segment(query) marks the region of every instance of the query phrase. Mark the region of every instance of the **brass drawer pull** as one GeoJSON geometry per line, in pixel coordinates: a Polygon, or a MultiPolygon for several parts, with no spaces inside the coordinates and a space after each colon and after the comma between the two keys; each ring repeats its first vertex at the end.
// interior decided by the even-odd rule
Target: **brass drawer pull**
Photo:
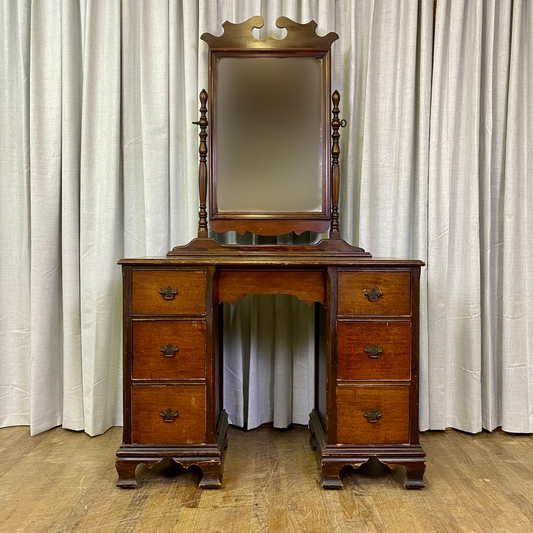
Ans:
{"type": "Polygon", "coordinates": [[[176,352],[179,351],[177,345],[175,346],[171,346],[173,345],[169,342],[166,346],[161,346],[160,350],[164,355],[166,357],[173,357],[176,352]]]}
{"type": "Polygon", "coordinates": [[[161,410],[160,415],[164,421],[170,423],[174,421],[178,416],[178,412],[173,410],[169,407],[166,412],[161,410]]]}
{"type": "Polygon", "coordinates": [[[382,346],[379,346],[379,347],[374,344],[373,343],[370,347],[366,346],[364,351],[368,354],[369,358],[375,359],[379,358],[380,355],[383,351],[382,346]]]}
{"type": "Polygon", "coordinates": [[[178,294],[178,290],[176,289],[172,289],[170,285],[165,289],[161,288],[159,292],[162,294],[164,299],[167,300],[173,300],[174,296],[178,294]]]}
{"type": "Polygon", "coordinates": [[[375,409],[371,409],[369,412],[365,411],[364,413],[364,417],[367,418],[368,422],[371,423],[377,423],[382,416],[382,415],[381,411],[376,411],[375,409]]]}
{"type": "Polygon", "coordinates": [[[364,295],[370,302],[377,302],[383,295],[383,293],[379,291],[375,288],[372,288],[369,292],[365,292],[364,295]]]}

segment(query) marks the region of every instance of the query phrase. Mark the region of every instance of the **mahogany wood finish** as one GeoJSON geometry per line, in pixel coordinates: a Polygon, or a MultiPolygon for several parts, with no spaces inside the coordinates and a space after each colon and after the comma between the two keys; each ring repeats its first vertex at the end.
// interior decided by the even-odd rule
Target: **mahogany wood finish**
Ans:
{"type": "Polygon", "coordinates": [[[205,379],[206,373],[206,321],[192,320],[166,320],[162,321],[136,320],[133,324],[133,356],[132,379],[136,380],[173,379],[205,379]],[[166,349],[170,343],[170,349],[166,349]]]}
{"type": "Polygon", "coordinates": [[[208,237],[206,200],[207,194],[207,152],[208,150],[206,140],[208,135],[206,130],[208,126],[206,101],[208,96],[206,91],[202,90],[200,94],[200,120],[196,123],[200,128],[200,139],[199,154],[200,158],[199,171],[199,199],[200,201],[199,216],[198,238],[208,237]]]}
{"type": "Polygon", "coordinates": [[[340,95],[338,91],[335,91],[332,96],[333,106],[332,115],[333,113],[333,119],[331,124],[333,132],[332,137],[333,141],[332,152],[332,217],[330,233],[330,239],[340,239],[339,212],[340,172],[339,162],[340,152],[339,140],[340,136],[339,130],[341,126],[341,122],[339,119],[339,109],[340,95]]]}
{"type": "MultiPolygon", "coordinates": [[[[361,248],[350,245],[342,239],[334,240],[325,239],[320,241],[315,245],[224,245],[213,239],[194,239],[185,246],[178,246],[166,253],[167,257],[174,257],[173,265],[183,261],[177,257],[193,256],[204,257],[210,256],[215,257],[222,263],[225,257],[230,258],[233,263],[238,262],[247,265],[255,259],[262,261],[274,258],[274,262],[281,257],[289,256],[292,262],[301,258],[303,264],[309,264],[309,257],[313,257],[311,261],[323,263],[332,258],[345,258],[350,261],[355,257],[372,257],[370,253],[361,248]]],[[[144,259],[139,261],[152,265],[161,264],[159,259],[144,259]]],[[[121,260],[118,264],[124,264],[121,260]]]]}
{"type": "MultiPolygon", "coordinates": [[[[326,422],[324,428],[327,445],[336,445],[337,427],[337,405],[336,390],[337,368],[338,360],[336,356],[337,352],[337,329],[336,310],[338,302],[338,268],[334,266],[327,267],[327,275],[326,286],[327,292],[326,313],[326,422]]],[[[317,403],[316,392],[315,393],[315,407],[317,403]]]]}
{"type": "Polygon", "coordinates": [[[409,316],[411,311],[410,292],[410,272],[339,272],[339,315],[400,315],[409,316]]]}
{"type": "Polygon", "coordinates": [[[281,51],[292,50],[329,50],[333,42],[340,37],[332,31],[325,36],[320,36],[316,34],[317,23],[313,20],[306,24],[300,24],[286,17],[279,17],[276,21],[276,27],[287,29],[287,35],[282,39],[275,39],[269,36],[264,40],[257,40],[252,33],[253,28],[263,28],[264,20],[259,16],[255,16],[237,25],[227,21],[222,24],[224,31],[220,37],[207,33],[202,34],[201,39],[207,43],[211,50],[277,50],[281,51]]]}
{"type": "Polygon", "coordinates": [[[132,395],[132,439],[134,443],[170,444],[178,442],[188,444],[205,442],[206,427],[205,422],[205,385],[134,385],[132,395]],[[177,414],[170,423],[161,415],[169,409],[177,414]]]}
{"type": "Polygon", "coordinates": [[[370,386],[364,385],[352,386],[342,385],[337,388],[337,442],[341,444],[409,444],[409,386],[370,386]],[[378,415],[372,418],[372,414],[378,415]]]}
{"type": "Polygon", "coordinates": [[[398,380],[409,381],[411,369],[411,322],[390,321],[386,322],[352,321],[339,321],[337,326],[338,338],[338,380],[398,380]]]}
{"type": "MultiPolygon", "coordinates": [[[[337,270],[338,307],[333,301],[330,328],[337,333],[332,340],[338,343],[339,349],[328,350],[328,378],[327,423],[325,427],[316,409],[310,414],[310,427],[322,470],[322,484],[324,488],[341,489],[340,470],[346,466],[358,467],[374,456],[392,468],[401,465],[406,468],[405,488],[424,488],[425,454],[419,443],[418,422],[418,353],[419,331],[419,279],[421,262],[412,262],[409,269],[404,262],[391,261],[388,265],[372,263],[377,260],[368,260],[366,267],[360,263],[349,269],[343,266],[337,270]],[[408,365],[411,373],[405,373],[405,356],[389,368],[381,367],[373,374],[366,365],[361,363],[358,354],[349,355],[352,349],[377,335],[384,339],[388,337],[387,328],[392,325],[393,336],[399,340],[393,349],[399,353],[404,352],[407,329],[406,323],[410,327],[408,365]],[[372,289],[383,295],[370,294],[372,289]]],[[[379,357],[391,349],[384,340],[379,357]]],[[[377,355],[376,351],[371,351],[370,355],[377,355]]],[[[363,359],[369,356],[365,351],[363,359]]]]}
{"type": "Polygon", "coordinates": [[[205,272],[184,270],[176,271],[146,271],[140,270],[134,272],[132,276],[132,313],[137,315],[172,314],[195,314],[200,315],[205,313],[205,272]],[[165,298],[166,294],[160,292],[171,289],[169,297],[165,298]]]}
{"type": "Polygon", "coordinates": [[[214,308],[214,267],[194,261],[186,265],[169,265],[170,261],[166,259],[155,266],[145,261],[134,266],[127,260],[123,260],[124,328],[124,418],[123,443],[117,452],[116,467],[119,474],[117,485],[123,487],[136,487],[135,468],[142,463],[150,467],[168,456],[186,468],[194,464],[202,469],[203,477],[200,486],[204,488],[220,488],[228,422],[226,412],[215,407],[214,337],[216,333],[216,322],[213,318],[214,308]]]}
{"type": "Polygon", "coordinates": [[[260,220],[255,220],[256,215],[247,215],[235,214],[233,218],[227,218],[226,215],[220,215],[215,219],[210,217],[210,227],[218,233],[222,233],[230,231],[235,231],[243,235],[248,232],[258,235],[267,236],[281,235],[293,232],[297,235],[301,235],[304,231],[312,231],[318,233],[326,233],[330,226],[329,220],[317,220],[310,214],[308,218],[301,220],[281,220],[281,215],[271,220],[267,218],[260,220]]]}
{"type": "Polygon", "coordinates": [[[310,415],[311,439],[321,466],[324,488],[342,488],[339,472],[346,465],[357,467],[373,456],[392,467],[406,466],[408,488],[422,488],[425,456],[418,439],[418,287],[421,262],[373,258],[352,253],[339,242],[339,250],[322,245],[279,251],[277,247],[239,247],[223,246],[209,239],[200,239],[167,257],[122,260],[124,275],[124,443],[116,454],[120,486],[135,486],[134,466],[140,463],[150,465],[168,456],[185,466],[198,465],[204,472],[203,488],[220,486],[228,420],[221,401],[221,373],[216,370],[221,364],[221,316],[217,308],[221,301],[234,302],[246,294],[293,294],[309,304],[317,303],[316,349],[317,361],[315,410],[310,415]],[[171,308],[179,300],[167,300],[159,292],[163,281],[178,289],[175,299],[186,293],[198,314],[182,314],[186,302],[171,308]],[[182,350],[189,355],[190,368],[169,366],[180,356],[182,350]],[[374,288],[383,295],[372,302],[365,294],[374,288]],[[138,294],[150,295],[147,309],[138,294]],[[169,358],[159,350],[168,345],[169,358]]]}
{"type": "Polygon", "coordinates": [[[261,270],[220,270],[217,287],[217,304],[226,301],[232,305],[240,299],[249,294],[291,294],[304,301],[310,306],[316,302],[325,305],[324,276],[324,271],[274,270],[267,271],[261,270]]]}
{"type": "Polygon", "coordinates": [[[306,24],[299,24],[285,17],[277,18],[276,25],[280,28],[286,28],[288,34],[282,39],[269,38],[262,40],[255,39],[251,32],[255,28],[261,28],[264,23],[263,18],[255,16],[240,24],[233,24],[227,21],[223,24],[224,32],[220,37],[205,32],[200,38],[209,45],[209,104],[208,108],[209,136],[209,170],[208,174],[209,190],[209,221],[211,229],[217,232],[236,231],[243,234],[247,231],[261,235],[279,235],[291,232],[299,234],[305,231],[327,232],[331,223],[331,116],[330,112],[331,78],[331,46],[338,37],[333,31],[324,36],[316,35],[316,22],[312,21],[306,24]],[[217,66],[218,60],[226,57],[312,57],[321,61],[321,84],[320,105],[322,110],[321,129],[322,180],[321,184],[323,201],[321,210],[314,212],[266,213],[244,212],[219,212],[217,200],[216,151],[217,134],[216,125],[217,91],[217,66]]]}
{"type": "Polygon", "coordinates": [[[264,24],[259,16],[240,24],[224,23],[224,34],[218,37],[206,33],[201,37],[209,46],[209,98],[205,90],[200,95],[199,237],[185,246],[177,246],[163,258],[121,259],[123,271],[124,339],[124,420],[123,443],[115,456],[119,487],[136,487],[135,468],[142,463],[150,467],[168,456],[186,468],[195,464],[203,470],[202,488],[221,487],[228,418],[222,403],[222,315],[218,307],[221,302],[234,303],[247,294],[291,294],[316,307],[316,363],[315,406],[310,415],[311,444],[316,451],[325,488],[342,489],[339,473],[344,466],[357,467],[374,457],[393,468],[401,464],[406,470],[406,488],[424,487],[425,455],[418,438],[418,341],[420,261],[374,258],[362,249],[350,245],[340,238],[338,209],[340,185],[339,148],[339,93],[333,93],[333,121],[331,114],[330,60],[331,44],[339,37],[333,32],[323,37],[316,35],[316,23],[299,24],[281,16],[276,25],[287,28],[285,39],[255,40],[251,30],[264,24]],[[216,193],[216,152],[217,60],[227,57],[314,58],[321,62],[321,126],[322,210],[314,212],[268,213],[218,211],[216,193]],[[272,235],[309,230],[324,233],[330,228],[330,238],[311,246],[264,245],[260,246],[223,245],[208,237],[206,189],[209,187],[209,221],[213,231],[251,231],[257,234],[272,235]]]}

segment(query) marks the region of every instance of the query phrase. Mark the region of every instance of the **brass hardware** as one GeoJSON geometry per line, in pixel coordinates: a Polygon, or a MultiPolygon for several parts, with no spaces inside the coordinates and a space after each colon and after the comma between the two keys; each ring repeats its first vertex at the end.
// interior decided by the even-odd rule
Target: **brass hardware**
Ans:
{"type": "Polygon", "coordinates": [[[376,410],[372,408],[369,412],[365,411],[364,413],[364,417],[367,418],[368,422],[371,423],[377,423],[382,416],[382,415],[381,411],[376,411],[376,410]]]}
{"type": "Polygon", "coordinates": [[[176,417],[178,417],[178,413],[176,410],[175,412],[169,407],[167,411],[161,411],[160,414],[164,421],[169,423],[173,422],[176,417]]]}
{"type": "Polygon", "coordinates": [[[340,127],[345,128],[347,124],[347,123],[346,119],[342,119],[340,122],[340,127]]]}
{"type": "Polygon", "coordinates": [[[370,358],[375,359],[379,358],[379,356],[383,351],[382,346],[379,347],[372,343],[371,347],[365,347],[365,351],[368,355],[370,358]]]}
{"type": "Polygon", "coordinates": [[[383,293],[378,291],[376,288],[372,288],[368,293],[366,291],[364,294],[367,299],[371,302],[377,302],[383,295],[383,293]]]}
{"type": "Polygon", "coordinates": [[[165,289],[161,288],[159,292],[162,294],[164,299],[167,300],[173,300],[175,295],[179,293],[177,289],[172,289],[170,285],[165,289]]]}
{"type": "Polygon", "coordinates": [[[176,346],[171,346],[173,345],[169,342],[166,346],[161,346],[161,347],[160,351],[164,354],[165,357],[173,357],[174,355],[178,350],[177,344],[176,346]]]}

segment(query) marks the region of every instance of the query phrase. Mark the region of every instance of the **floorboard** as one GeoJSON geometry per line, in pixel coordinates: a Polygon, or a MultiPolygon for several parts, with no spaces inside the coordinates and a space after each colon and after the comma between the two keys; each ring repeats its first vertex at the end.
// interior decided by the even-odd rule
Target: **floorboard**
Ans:
{"type": "Polygon", "coordinates": [[[421,442],[427,454],[426,489],[409,492],[402,487],[404,473],[402,467],[392,471],[379,464],[366,464],[357,471],[347,467],[341,474],[345,487],[343,491],[325,491],[318,485],[319,473],[315,457],[308,444],[308,430],[299,426],[285,432],[263,427],[248,433],[230,426],[222,489],[203,491],[198,488],[199,472],[194,468],[187,470],[167,460],[146,473],[138,489],[130,490],[116,488],[115,452],[121,442],[121,428],[112,428],[104,436],[94,437],[57,428],[31,438],[27,427],[0,428],[0,532],[43,532],[66,533],[76,532],[239,533],[271,532],[346,533],[355,531],[372,533],[533,532],[533,436],[508,434],[501,431],[471,435],[451,430],[421,434],[421,442]]]}

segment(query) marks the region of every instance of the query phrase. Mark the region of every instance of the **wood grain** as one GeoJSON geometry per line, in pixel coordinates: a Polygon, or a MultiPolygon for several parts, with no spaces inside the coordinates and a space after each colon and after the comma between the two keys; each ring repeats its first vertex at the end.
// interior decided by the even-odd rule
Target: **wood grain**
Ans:
{"type": "Polygon", "coordinates": [[[162,320],[158,321],[133,321],[133,366],[132,375],[133,379],[204,379],[206,374],[206,322],[199,320],[162,320]],[[169,343],[178,349],[173,356],[167,357],[160,349],[169,343]]]}
{"type": "Polygon", "coordinates": [[[331,32],[324,36],[319,36],[316,32],[317,24],[314,20],[302,25],[286,17],[279,17],[276,21],[277,28],[286,28],[287,34],[282,40],[269,36],[265,39],[261,40],[256,39],[252,34],[252,29],[264,27],[264,19],[259,16],[255,16],[237,24],[225,21],[222,25],[224,31],[219,37],[208,33],[203,33],[200,38],[208,44],[211,49],[236,50],[278,50],[286,52],[291,48],[300,51],[304,49],[329,50],[333,42],[339,38],[338,34],[331,32]]]}
{"type": "Polygon", "coordinates": [[[132,311],[133,315],[152,314],[205,314],[205,271],[174,270],[170,271],[155,271],[133,270],[132,275],[132,311]],[[159,290],[169,288],[177,289],[177,293],[172,300],[166,300],[159,290]]]}
{"type": "Polygon", "coordinates": [[[185,533],[223,532],[320,533],[348,533],[354,531],[388,533],[451,533],[470,532],[525,533],[530,531],[533,520],[533,441],[532,435],[517,435],[500,432],[471,435],[451,430],[421,433],[421,441],[427,453],[427,489],[411,493],[402,489],[403,469],[393,471],[368,464],[357,470],[346,468],[341,474],[345,488],[339,492],[324,491],[317,482],[319,473],[314,455],[307,443],[309,432],[301,426],[288,431],[261,429],[245,432],[230,426],[230,445],[225,463],[224,486],[218,491],[203,491],[198,488],[199,472],[193,468],[185,471],[167,460],[140,474],[146,476],[137,490],[123,490],[115,487],[114,453],[121,441],[121,428],[116,427],[97,437],[57,428],[30,438],[28,427],[0,428],[0,448],[3,460],[0,464],[0,532],[5,533],[108,533],[130,532],[185,533]]]}
{"type": "MultiPolygon", "coordinates": [[[[183,467],[198,466],[203,470],[202,487],[220,488],[223,451],[226,447],[227,416],[223,410],[219,419],[221,383],[216,377],[217,344],[220,329],[215,311],[221,300],[233,303],[247,294],[293,294],[310,305],[317,302],[325,307],[324,325],[318,327],[317,407],[321,415],[316,415],[311,442],[315,445],[325,488],[342,489],[340,471],[346,465],[359,466],[373,456],[392,466],[403,465],[407,470],[406,488],[423,488],[424,453],[417,441],[417,401],[416,328],[411,323],[411,337],[400,329],[417,319],[418,280],[419,262],[393,261],[378,263],[371,259],[359,264],[361,251],[352,249],[342,240],[336,239],[326,244],[286,253],[281,263],[263,262],[271,250],[250,251],[225,247],[209,239],[197,239],[185,248],[191,253],[188,266],[177,266],[178,254],[157,266],[159,259],[148,259],[145,264],[123,260],[125,291],[124,419],[125,423],[123,443],[116,455],[117,485],[123,487],[139,486],[135,470],[140,463],[150,468],[164,457],[171,457],[183,467]],[[369,282],[373,290],[387,290],[385,299],[366,298],[362,304],[378,305],[377,313],[352,320],[352,315],[342,314],[341,299],[354,313],[354,287],[365,288],[369,282]],[[399,358],[367,367],[357,360],[357,350],[366,350],[366,338],[372,344],[386,345],[386,354],[396,354],[399,358]],[[183,338],[185,355],[190,356],[190,365],[171,368],[163,358],[153,359],[153,351],[168,345],[170,361],[178,354],[183,338]],[[187,398],[186,379],[196,380],[194,386],[202,387],[201,410],[196,398],[187,398]],[[185,328],[196,322],[205,324],[203,335],[197,336],[185,328]],[[349,269],[336,263],[338,258],[346,258],[358,264],[349,269]],[[353,384],[337,399],[337,391],[349,383],[353,384]],[[217,429],[222,413],[225,417],[224,431],[217,429]],[[403,387],[392,386],[392,379],[403,381],[403,387]],[[253,261],[247,264],[233,263],[236,258],[253,261]],[[200,256],[206,262],[201,271],[197,267],[200,256]],[[327,266],[318,264],[321,256],[328,260],[327,266]],[[348,280],[342,287],[338,272],[348,280]],[[194,311],[205,311],[194,321],[194,311]],[[343,367],[338,374],[338,353],[343,367]],[[149,298],[141,298],[151,285],[149,298]],[[337,324],[341,328],[339,352],[337,324]],[[228,250],[236,254],[229,262],[228,250]],[[325,362],[319,347],[325,348],[325,362]],[[257,259],[263,263],[259,267],[253,262],[257,259]],[[394,313],[385,320],[383,313],[394,313]],[[377,411],[380,419],[372,420],[377,411]]],[[[359,300],[366,295],[359,290],[359,300]]]]}
{"type": "Polygon", "coordinates": [[[256,39],[251,33],[253,28],[263,24],[262,17],[253,17],[239,24],[233,24],[227,21],[223,24],[224,32],[220,37],[205,32],[201,37],[209,46],[209,118],[209,220],[211,229],[216,232],[236,231],[243,234],[247,231],[260,235],[280,235],[292,232],[299,234],[305,231],[313,231],[317,233],[324,233],[329,229],[331,218],[331,121],[329,100],[331,93],[331,45],[339,36],[332,32],[323,37],[316,34],[316,22],[311,21],[306,24],[299,24],[285,17],[278,17],[276,24],[287,29],[287,34],[282,40],[269,37],[263,40],[256,39]],[[224,131],[220,132],[217,126],[217,111],[219,82],[217,82],[219,60],[224,57],[238,57],[244,54],[248,58],[255,57],[315,57],[321,61],[321,79],[320,104],[322,117],[321,130],[321,175],[322,202],[319,211],[278,213],[274,212],[261,213],[247,212],[219,212],[217,197],[217,135],[224,135],[224,131]]]}
{"type": "Polygon", "coordinates": [[[175,443],[204,443],[206,430],[205,423],[205,385],[138,385],[133,387],[132,396],[132,408],[133,412],[132,433],[134,443],[170,444],[175,443]],[[160,414],[169,408],[179,414],[173,422],[165,422],[160,414]]]}
{"type": "Polygon", "coordinates": [[[337,325],[338,343],[338,379],[345,380],[409,380],[411,367],[410,356],[411,351],[410,322],[354,321],[339,321],[337,325]],[[372,358],[364,350],[374,345],[383,350],[376,358],[372,358]]]}
{"type": "Polygon", "coordinates": [[[217,291],[217,304],[225,301],[233,304],[246,295],[253,294],[288,294],[293,295],[311,305],[315,302],[325,305],[325,279],[324,272],[318,271],[305,271],[291,270],[283,271],[269,269],[271,270],[220,270],[218,274],[217,291]]]}
{"type": "MultiPolygon", "coordinates": [[[[290,257],[291,263],[303,261],[310,263],[325,258],[329,260],[342,257],[351,259],[368,258],[372,257],[370,253],[365,251],[361,248],[352,246],[342,239],[323,239],[314,245],[266,244],[243,245],[229,244],[222,244],[215,239],[207,238],[198,238],[192,240],[186,245],[177,246],[167,253],[167,257],[171,258],[167,264],[174,264],[182,256],[188,256],[195,264],[194,256],[215,258],[226,257],[224,263],[225,265],[228,257],[233,257],[228,263],[248,263],[252,259],[260,257],[264,258],[268,264],[286,264],[283,258],[290,257]]],[[[147,264],[161,264],[159,258],[146,258],[147,264]]],[[[136,262],[141,260],[122,259],[119,264],[128,264],[132,261],[136,262]]],[[[414,264],[424,264],[415,260],[414,264]]]]}
{"type": "Polygon", "coordinates": [[[352,386],[337,386],[337,442],[343,444],[403,444],[409,442],[409,386],[352,386]],[[369,412],[372,408],[382,413],[378,422],[372,424],[365,416],[365,412],[369,412]]]}
{"type": "Polygon", "coordinates": [[[331,240],[324,240],[313,246],[267,245],[232,245],[224,246],[212,239],[194,239],[184,247],[175,247],[176,252],[162,257],[150,257],[128,258],[122,259],[116,263],[123,266],[139,267],[166,268],[172,267],[183,268],[190,266],[197,268],[202,268],[216,261],[220,265],[242,268],[252,268],[258,265],[283,268],[289,263],[293,266],[313,267],[330,266],[335,265],[344,270],[355,267],[366,270],[375,267],[381,267],[385,269],[420,267],[425,265],[422,261],[409,259],[396,259],[372,257],[368,252],[361,252],[360,248],[351,247],[341,239],[331,240]],[[213,244],[214,251],[207,243],[213,244]],[[297,247],[301,252],[293,250],[297,247]],[[206,241],[207,246],[202,245],[206,241]],[[337,246],[342,243],[342,247],[337,246]]]}
{"type": "Polygon", "coordinates": [[[410,298],[410,272],[355,272],[339,271],[338,278],[338,288],[339,294],[338,315],[409,315],[411,311],[410,298]],[[373,303],[364,294],[369,293],[373,288],[382,293],[382,297],[373,303]]]}

